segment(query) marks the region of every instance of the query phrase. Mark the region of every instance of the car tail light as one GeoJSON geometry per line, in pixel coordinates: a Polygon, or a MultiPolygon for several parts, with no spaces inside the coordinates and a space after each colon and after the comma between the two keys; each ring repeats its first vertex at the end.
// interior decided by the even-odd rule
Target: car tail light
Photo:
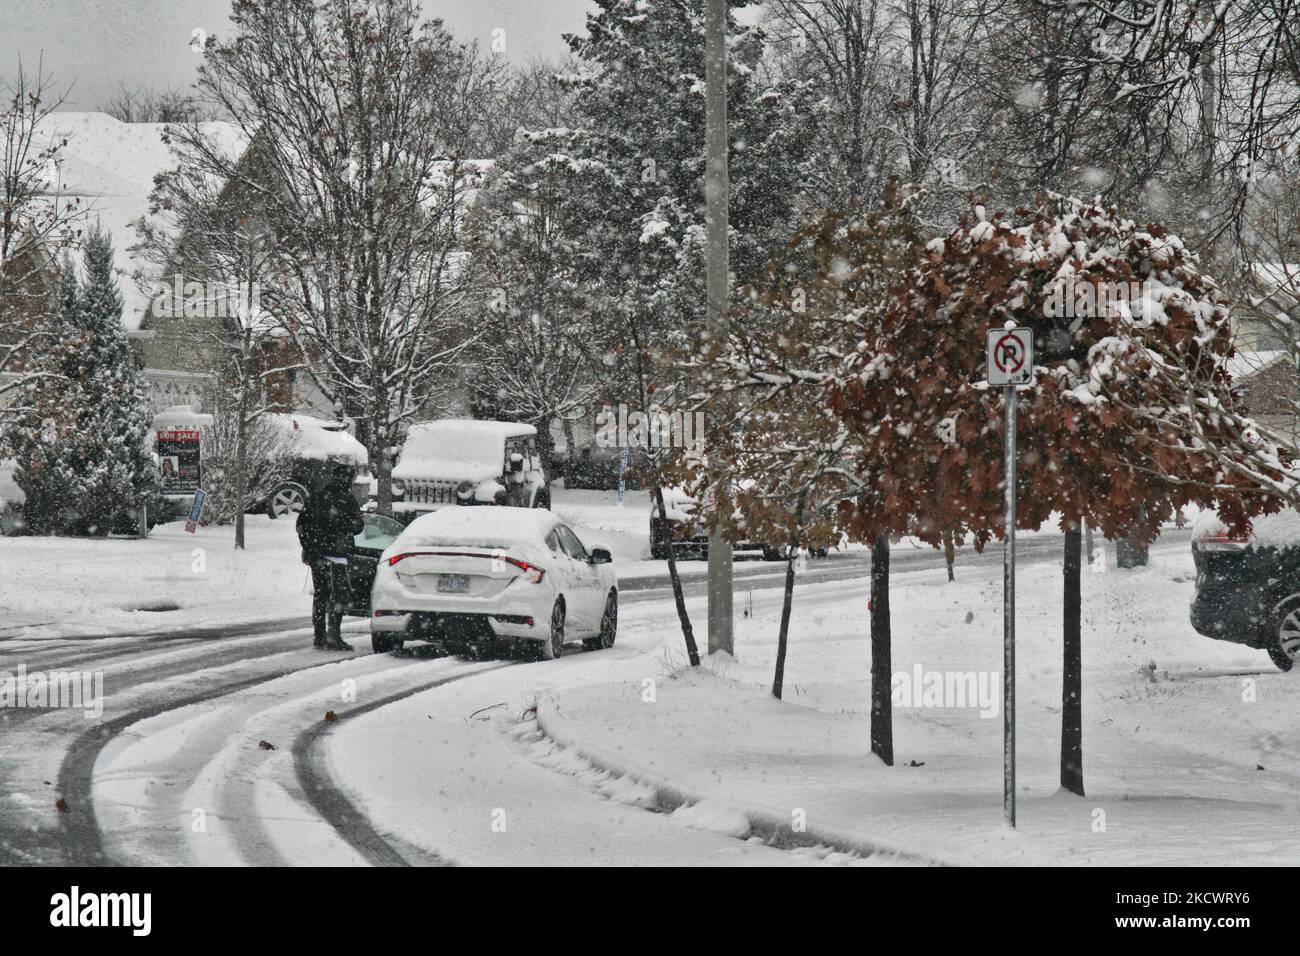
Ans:
{"type": "Polygon", "coordinates": [[[1197,547],[1204,552],[1233,552],[1245,550],[1249,543],[1248,539],[1225,534],[1210,534],[1197,539],[1197,547]]]}
{"type": "Polygon", "coordinates": [[[389,557],[387,562],[390,567],[407,558],[421,556],[475,558],[498,562],[503,562],[520,569],[526,579],[531,583],[538,584],[544,579],[545,569],[520,559],[496,554],[457,552],[412,551],[399,553],[389,557]]]}

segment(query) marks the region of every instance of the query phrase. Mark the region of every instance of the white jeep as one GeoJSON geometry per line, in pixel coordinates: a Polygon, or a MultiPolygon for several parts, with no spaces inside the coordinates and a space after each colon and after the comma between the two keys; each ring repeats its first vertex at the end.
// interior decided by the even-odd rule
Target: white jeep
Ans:
{"type": "Polygon", "coordinates": [[[538,455],[536,429],[530,424],[462,419],[446,419],[416,424],[410,428],[393,473],[393,514],[404,522],[424,513],[449,506],[490,505],[541,508],[550,508],[548,484],[538,455]]]}

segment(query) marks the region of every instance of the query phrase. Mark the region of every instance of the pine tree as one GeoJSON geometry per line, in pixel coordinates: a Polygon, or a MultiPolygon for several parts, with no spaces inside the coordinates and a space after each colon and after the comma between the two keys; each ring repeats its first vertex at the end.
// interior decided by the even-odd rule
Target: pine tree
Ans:
{"type": "MultiPolygon", "coordinates": [[[[576,128],[568,143],[547,159],[547,170],[564,169],[576,180],[564,221],[580,252],[574,275],[610,296],[599,317],[610,339],[604,354],[612,401],[624,401],[641,410],[664,405],[683,382],[665,359],[670,348],[685,346],[705,316],[705,108],[704,21],[702,0],[597,0],[598,9],[587,17],[587,35],[566,37],[582,69],[564,79],[575,89],[576,128]]],[[[730,265],[737,284],[751,281],[790,234],[801,211],[813,139],[809,125],[818,112],[809,91],[798,83],[761,84],[758,73],[765,40],[761,31],[728,21],[728,92],[730,265]]],[[[671,549],[669,572],[690,660],[699,660],[671,549]]],[[[659,453],[646,456],[656,509],[663,515],[659,453]]]]}
{"type": "Polygon", "coordinates": [[[606,350],[609,337],[598,318],[604,298],[599,287],[578,280],[577,265],[582,251],[566,227],[566,218],[575,207],[575,180],[564,166],[551,163],[556,149],[566,147],[575,134],[566,129],[522,130],[515,143],[498,162],[478,198],[470,220],[470,251],[483,271],[489,292],[477,324],[480,334],[468,351],[476,415],[525,422],[536,425],[545,470],[553,475],[552,423],[577,416],[594,403],[602,388],[599,355],[606,350]]]}
{"type": "MultiPolygon", "coordinates": [[[[588,17],[588,37],[567,37],[584,70],[566,80],[578,89],[575,102],[579,127],[568,147],[557,151],[551,165],[562,163],[584,180],[572,226],[585,239],[588,270],[620,293],[621,309],[656,346],[667,333],[704,318],[704,42],[702,0],[669,0],[651,5],[642,0],[598,0],[599,10],[588,17]]],[[[731,268],[738,284],[751,281],[790,234],[801,211],[812,143],[811,124],[817,112],[807,88],[793,82],[762,86],[757,75],[765,38],[760,30],[740,26],[729,21],[728,121],[729,135],[731,268]]]]}
{"type": "Polygon", "coordinates": [[[151,425],[145,380],[134,359],[121,320],[123,303],[113,270],[113,248],[109,234],[97,229],[89,234],[83,252],[84,282],[78,283],[72,261],[64,260],[58,289],[59,335],[47,359],[63,378],[41,380],[28,400],[33,410],[15,429],[11,440],[18,463],[19,482],[27,496],[25,519],[35,533],[103,534],[130,524],[131,513],[154,487],[155,470],[147,445],[151,425]]]}

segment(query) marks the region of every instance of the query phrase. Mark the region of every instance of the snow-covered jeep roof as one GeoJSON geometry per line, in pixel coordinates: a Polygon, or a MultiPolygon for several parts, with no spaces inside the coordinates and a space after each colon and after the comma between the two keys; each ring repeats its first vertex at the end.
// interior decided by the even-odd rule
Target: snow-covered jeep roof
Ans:
{"type": "Polygon", "coordinates": [[[503,470],[505,441],[509,438],[536,436],[535,426],[522,423],[465,419],[444,419],[412,425],[408,433],[398,464],[393,471],[394,478],[405,480],[433,480],[437,481],[482,480],[499,475],[503,470]]]}

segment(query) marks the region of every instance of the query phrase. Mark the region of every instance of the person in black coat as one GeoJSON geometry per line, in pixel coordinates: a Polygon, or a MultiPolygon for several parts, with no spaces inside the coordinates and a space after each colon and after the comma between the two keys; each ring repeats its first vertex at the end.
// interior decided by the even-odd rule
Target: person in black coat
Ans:
{"type": "Polygon", "coordinates": [[[302,561],[311,568],[314,595],[312,615],[315,647],[336,650],[352,650],[351,646],[342,640],[340,633],[341,621],[349,596],[347,558],[354,552],[354,536],[364,528],[361,512],[352,490],[354,475],[352,467],[332,461],[327,466],[319,484],[310,491],[297,520],[296,529],[302,549],[302,561]]]}

